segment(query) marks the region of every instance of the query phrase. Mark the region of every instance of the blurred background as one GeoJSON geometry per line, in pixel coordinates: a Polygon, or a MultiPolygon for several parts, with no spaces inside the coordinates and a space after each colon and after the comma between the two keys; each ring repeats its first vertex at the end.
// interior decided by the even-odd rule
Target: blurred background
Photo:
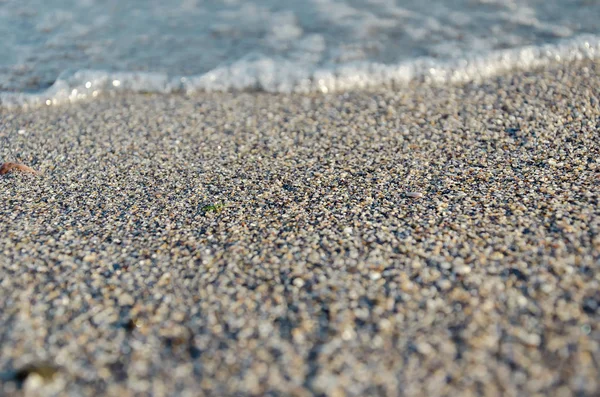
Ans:
{"type": "MultiPolygon", "coordinates": [[[[186,76],[189,81],[200,78],[216,83],[215,89],[254,87],[256,74],[270,75],[278,73],[276,91],[293,90],[295,85],[319,72],[338,73],[346,67],[368,73],[376,65],[399,66],[426,59],[438,62],[464,60],[498,51],[527,46],[540,46],[583,37],[594,40],[600,28],[600,2],[591,0],[572,1],[558,0],[290,0],[231,0],[213,1],[191,0],[0,0],[0,91],[38,92],[49,87],[60,77],[67,79],[78,71],[92,70],[94,78],[87,76],[77,83],[98,85],[103,72],[152,72],[160,76],[186,76]]],[[[136,74],[140,82],[150,75],[136,74]]]]}

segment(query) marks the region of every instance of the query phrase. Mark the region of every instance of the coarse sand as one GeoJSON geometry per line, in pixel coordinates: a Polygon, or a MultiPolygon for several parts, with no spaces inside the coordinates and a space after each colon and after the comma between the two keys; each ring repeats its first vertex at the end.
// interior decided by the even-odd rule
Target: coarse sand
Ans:
{"type": "Polygon", "coordinates": [[[24,110],[0,110],[0,162],[22,163],[40,172],[38,176],[13,171],[0,177],[0,395],[218,396],[235,395],[345,396],[596,395],[600,394],[600,63],[581,62],[495,78],[480,84],[442,87],[416,84],[401,89],[318,95],[272,95],[263,93],[107,96],[88,103],[24,110]]]}

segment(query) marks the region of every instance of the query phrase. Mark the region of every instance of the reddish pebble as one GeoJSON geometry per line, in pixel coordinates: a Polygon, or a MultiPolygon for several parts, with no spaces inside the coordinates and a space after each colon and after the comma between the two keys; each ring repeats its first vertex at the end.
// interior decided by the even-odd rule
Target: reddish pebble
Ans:
{"type": "Polygon", "coordinates": [[[8,162],[1,165],[0,170],[0,175],[4,175],[10,172],[14,171],[18,171],[22,172],[27,173],[37,174],[37,172],[33,169],[29,167],[22,164],[8,162]]]}

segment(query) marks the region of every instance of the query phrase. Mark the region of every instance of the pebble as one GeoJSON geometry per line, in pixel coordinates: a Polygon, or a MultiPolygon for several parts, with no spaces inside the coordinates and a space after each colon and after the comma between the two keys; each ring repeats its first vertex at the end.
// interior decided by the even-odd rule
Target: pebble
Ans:
{"type": "Polygon", "coordinates": [[[135,299],[129,294],[125,293],[125,294],[120,295],[118,299],[118,302],[120,306],[131,306],[135,303],[135,299]]]}
{"type": "Polygon", "coordinates": [[[301,278],[295,278],[293,281],[293,285],[299,288],[301,288],[305,285],[305,281],[301,278]]]}
{"type": "Polygon", "coordinates": [[[412,198],[422,198],[424,196],[423,193],[419,192],[407,192],[406,195],[407,197],[412,198]]]}
{"type": "Polygon", "coordinates": [[[372,281],[376,281],[380,279],[381,279],[382,276],[381,273],[377,272],[371,272],[370,274],[370,278],[372,281]]]}
{"type": "Polygon", "coordinates": [[[459,275],[465,275],[471,273],[471,269],[470,267],[466,265],[461,265],[463,266],[458,266],[453,268],[454,272],[459,275]]]}

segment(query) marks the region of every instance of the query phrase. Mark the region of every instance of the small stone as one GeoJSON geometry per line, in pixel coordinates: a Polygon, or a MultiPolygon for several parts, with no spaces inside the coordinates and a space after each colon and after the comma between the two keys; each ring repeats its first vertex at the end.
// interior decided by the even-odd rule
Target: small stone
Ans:
{"type": "Polygon", "coordinates": [[[411,263],[411,268],[415,270],[421,269],[423,267],[423,263],[417,258],[415,258],[411,263]]]}
{"type": "Polygon", "coordinates": [[[470,267],[466,265],[461,265],[463,266],[458,266],[454,268],[454,272],[459,275],[465,275],[470,273],[471,272],[471,268],[470,267]]]}
{"type": "Polygon", "coordinates": [[[441,279],[443,280],[438,280],[437,283],[438,287],[443,291],[445,291],[451,288],[452,284],[452,283],[450,280],[446,279],[441,279]]]}
{"type": "Polygon", "coordinates": [[[126,293],[119,296],[118,301],[119,306],[133,306],[133,305],[135,302],[134,298],[129,294],[126,293]]]}
{"type": "Polygon", "coordinates": [[[382,276],[381,273],[377,272],[371,272],[370,274],[370,278],[372,281],[376,281],[380,279],[381,279],[382,276]]]}
{"type": "Polygon", "coordinates": [[[164,286],[168,284],[170,282],[171,278],[171,274],[168,272],[162,275],[158,281],[157,285],[158,284],[160,286],[164,286]]]}
{"type": "Polygon", "coordinates": [[[423,355],[427,356],[433,353],[434,350],[430,344],[426,342],[421,342],[416,344],[415,345],[417,351],[423,355]]]}
{"type": "Polygon", "coordinates": [[[521,295],[517,297],[517,304],[520,306],[518,307],[524,308],[527,306],[528,302],[527,298],[524,296],[521,295]]]}
{"type": "Polygon", "coordinates": [[[490,259],[493,260],[500,260],[504,258],[504,254],[500,253],[502,252],[495,251],[490,255],[490,259]]]}
{"type": "Polygon", "coordinates": [[[309,254],[308,258],[307,258],[310,263],[319,263],[321,260],[321,258],[318,253],[313,251],[309,254]]]}
{"type": "Polygon", "coordinates": [[[41,391],[40,389],[44,386],[45,382],[42,376],[34,373],[27,377],[24,383],[23,388],[26,392],[26,394],[37,394],[41,391]]]}
{"type": "Polygon", "coordinates": [[[304,280],[301,278],[295,278],[293,281],[293,285],[299,288],[302,288],[305,284],[304,280]]]}
{"type": "Polygon", "coordinates": [[[528,346],[536,347],[540,345],[541,341],[541,337],[539,335],[531,333],[531,334],[527,333],[523,331],[518,333],[517,336],[522,342],[524,344],[528,346]]]}
{"type": "Polygon", "coordinates": [[[419,192],[408,192],[407,191],[406,196],[410,198],[416,198],[414,199],[421,198],[424,196],[423,193],[419,192]]]}
{"type": "Polygon", "coordinates": [[[391,321],[387,319],[384,319],[380,320],[378,325],[381,330],[385,332],[390,331],[393,327],[393,325],[391,321]]]}
{"type": "Polygon", "coordinates": [[[341,335],[343,340],[348,341],[353,339],[356,337],[356,333],[352,328],[348,327],[342,332],[342,334],[341,335]]]}

